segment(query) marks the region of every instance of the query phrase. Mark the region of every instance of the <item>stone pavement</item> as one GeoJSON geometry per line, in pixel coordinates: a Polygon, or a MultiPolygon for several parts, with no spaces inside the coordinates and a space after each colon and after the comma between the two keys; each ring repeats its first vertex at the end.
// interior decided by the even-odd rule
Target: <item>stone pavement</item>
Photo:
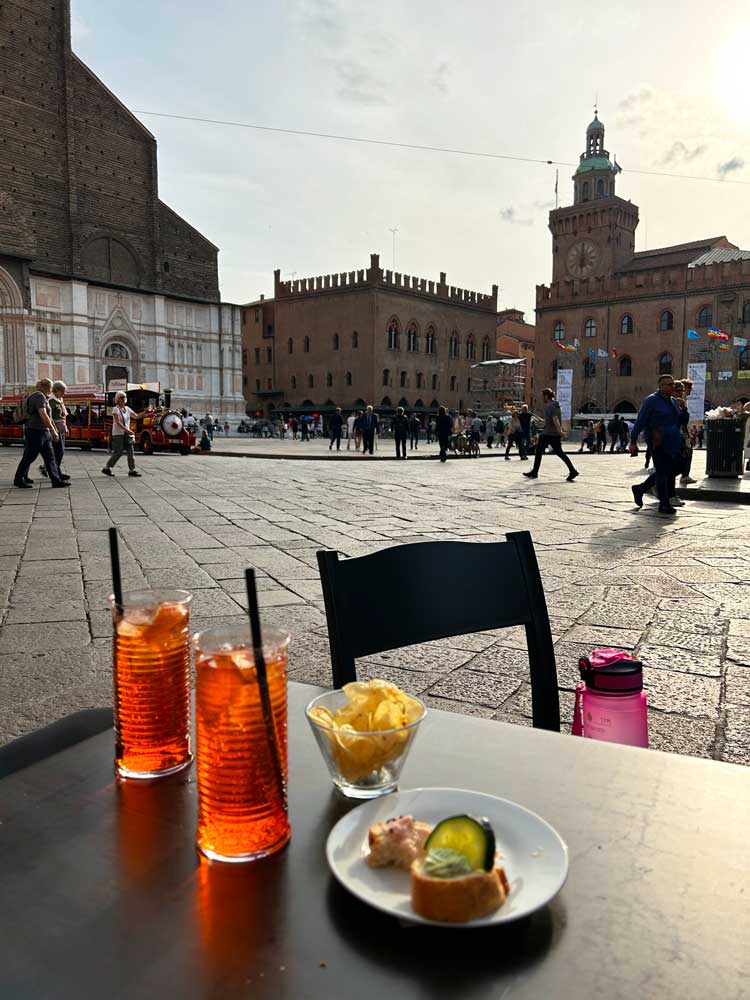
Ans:
{"type": "MultiPolygon", "coordinates": [[[[750,764],[750,527],[744,507],[691,502],[671,521],[657,516],[652,505],[635,511],[629,485],[640,478],[641,463],[624,456],[583,456],[577,459],[582,475],[574,484],[565,483],[560,461],[547,455],[539,481],[524,480],[520,462],[455,460],[448,463],[311,462],[169,455],[139,458],[142,479],[102,477],[103,454],[70,452],[66,463],[74,484],[68,492],[43,486],[21,492],[9,486],[20,450],[0,448],[0,743],[79,708],[112,703],[107,527],[120,526],[125,586],[184,586],[194,591],[193,627],[243,620],[243,570],[250,564],[259,572],[263,620],[290,629],[292,678],[313,683],[330,683],[329,655],[315,551],[333,546],[350,557],[398,543],[428,539],[498,540],[509,530],[530,529],[536,545],[554,634],[564,722],[570,721],[578,655],[602,644],[637,650],[645,660],[653,745],[662,749],[750,764]]],[[[359,661],[361,675],[387,677],[440,708],[530,725],[530,693],[523,630],[478,634],[387,653],[359,661]]],[[[468,600],[481,580],[456,582],[468,600]]]]}

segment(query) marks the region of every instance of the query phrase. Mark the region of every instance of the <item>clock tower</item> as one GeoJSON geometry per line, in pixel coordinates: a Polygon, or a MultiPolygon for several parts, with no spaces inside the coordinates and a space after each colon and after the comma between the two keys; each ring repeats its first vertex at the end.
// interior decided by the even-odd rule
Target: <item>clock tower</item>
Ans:
{"type": "Polygon", "coordinates": [[[615,195],[616,177],[622,171],[616,161],[612,162],[604,145],[604,126],[595,110],[595,117],[586,130],[586,147],[574,176],[574,205],[550,211],[549,228],[553,237],[553,282],[580,280],[614,273],[633,257],[635,250],[635,231],[638,224],[638,207],[615,195]]]}

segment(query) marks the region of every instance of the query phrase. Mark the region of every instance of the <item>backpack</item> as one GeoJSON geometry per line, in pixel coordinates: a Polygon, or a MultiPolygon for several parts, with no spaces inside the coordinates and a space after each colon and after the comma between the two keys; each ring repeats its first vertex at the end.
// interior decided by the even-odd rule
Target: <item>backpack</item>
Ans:
{"type": "Polygon", "coordinates": [[[29,416],[28,409],[29,396],[24,396],[19,402],[14,409],[12,415],[13,424],[21,424],[27,421],[29,416]]]}

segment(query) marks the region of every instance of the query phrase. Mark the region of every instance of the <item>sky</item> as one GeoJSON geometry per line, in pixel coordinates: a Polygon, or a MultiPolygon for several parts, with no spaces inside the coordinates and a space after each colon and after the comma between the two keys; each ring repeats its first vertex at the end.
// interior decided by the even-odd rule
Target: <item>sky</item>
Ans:
{"type": "Polygon", "coordinates": [[[76,52],[158,138],[160,197],[219,247],[222,298],[241,303],[272,294],[275,267],[285,279],[365,268],[373,251],[391,269],[396,227],[395,270],[435,280],[443,270],[450,284],[486,293],[497,283],[500,308],[521,308],[532,322],[536,287],[551,279],[551,239],[546,220],[554,202],[555,170],[559,169],[559,204],[572,203],[572,176],[596,102],[606,130],[605,146],[623,167],[616,193],[641,207],[636,250],[721,235],[750,249],[750,100],[745,77],[750,41],[750,5],[744,0],[632,0],[628,3],[533,0],[401,0],[250,0],[159,0],[73,0],[73,44],[76,52]],[[155,117],[145,111],[560,162],[562,166],[359,143],[155,117]],[[647,176],[635,170],[684,176],[647,176]]]}

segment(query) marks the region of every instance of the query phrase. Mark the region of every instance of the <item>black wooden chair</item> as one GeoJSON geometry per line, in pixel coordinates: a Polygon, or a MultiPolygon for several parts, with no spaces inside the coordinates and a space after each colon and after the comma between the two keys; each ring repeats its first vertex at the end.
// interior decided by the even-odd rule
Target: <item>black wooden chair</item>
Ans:
{"type": "Polygon", "coordinates": [[[74,713],[38,730],[14,740],[0,748],[0,778],[5,777],[69,747],[76,743],[102,732],[113,726],[113,708],[91,708],[74,713]]]}
{"type": "Polygon", "coordinates": [[[529,653],[533,726],[559,732],[560,720],[556,666],[546,602],[531,535],[527,531],[507,533],[505,543],[423,542],[389,548],[362,557],[340,560],[337,551],[317,552],[326,611],[332,662],[334,688],[356,679],[355,660],[359,657],[437,639],[524,624],[529,653]]]}

